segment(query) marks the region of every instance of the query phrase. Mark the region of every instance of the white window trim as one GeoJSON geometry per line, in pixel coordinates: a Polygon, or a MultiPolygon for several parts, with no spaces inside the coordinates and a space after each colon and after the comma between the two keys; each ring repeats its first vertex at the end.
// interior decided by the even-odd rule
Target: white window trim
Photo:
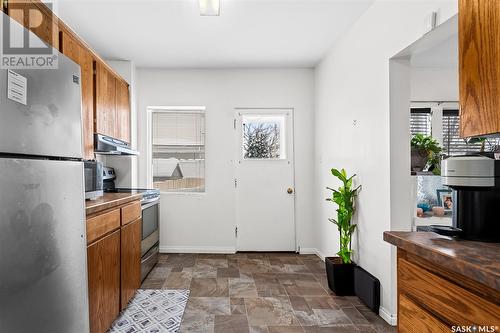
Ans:
{"type": "MultiPolygon", "coordinates": [[[[206,118],[206,106],[148,106],[146,112],[147,110],[147,129],[146,133],[147,141],[147,152],[146,156],[147,160],[146,176],[147,186],[152,188],[153,186],[152,154],[152,119],[153,113],[157,112],[164,113],[176,113],[185,111],[187,113],[204,113],[206,118]]],[[[205,138],[205,192],[161,192],[162,195],[205,195],[208,191],[206,180],[207,161],[206,156],[206,135],[205,138]]]]}

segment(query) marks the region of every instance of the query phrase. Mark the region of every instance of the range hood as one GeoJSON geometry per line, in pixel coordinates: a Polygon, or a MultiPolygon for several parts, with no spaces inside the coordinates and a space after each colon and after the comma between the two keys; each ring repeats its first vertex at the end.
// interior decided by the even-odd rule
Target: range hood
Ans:
{"type": "Polygon", "coordinates": [[[131,149],[128,143],[124,142],[124,141],[107,136],[99,134],[94,134],[94,151],[96,154],[107,155],[119,155],[138,156],[139,152],[131,149]]]}

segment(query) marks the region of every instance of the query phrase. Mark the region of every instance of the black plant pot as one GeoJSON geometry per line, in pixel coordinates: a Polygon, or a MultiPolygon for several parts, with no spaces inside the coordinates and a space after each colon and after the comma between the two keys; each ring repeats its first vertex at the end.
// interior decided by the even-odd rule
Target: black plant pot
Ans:
{"type": "Polygon", "coordinates": [[[329,288],[338,296],[351,296],[355,295],[354,290],[354,267],[357,266],[353,263],[347,264],[342,263],[341,257],[325,257],[325,263],[326,269],[329,288]]]}

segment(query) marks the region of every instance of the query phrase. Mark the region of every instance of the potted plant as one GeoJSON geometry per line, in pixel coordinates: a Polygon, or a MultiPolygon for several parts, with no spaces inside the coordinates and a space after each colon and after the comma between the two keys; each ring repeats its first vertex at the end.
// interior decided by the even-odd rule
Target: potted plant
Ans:
{"type": "Polygon", "coordinates": [[[329,257],[325,258],[325,262],[329,287],[333,291],[339,296],[354,295],[354,269],[355,265],[351,259],[352,250],[351,245],[352,235],[357,225],[352,224],[352,219],[355,209],[354,201],[361,186],[352,189],[354,175],[348,178],[345,170],[331,169],[331,173],[342,182],[342,186],[337,190],[327,187],[328,190],[332,191],[332,197],[325,200],[337,203],[337,219],[329,219],[329,221],[335,224],[339,232],[340,240],[340,248],[337,253],[338,257],[329,257]]]}
{"type": "Polygon", "coordinates": [[[428,136],[421,134],[417,134],[412,137],[410,142],[411,146],[411,167],[412,171],[422,171],[427,164],[430,158],[431,159],[439,161],[439,154],[441,150],[438,143],[432,136],[428,136]]]}

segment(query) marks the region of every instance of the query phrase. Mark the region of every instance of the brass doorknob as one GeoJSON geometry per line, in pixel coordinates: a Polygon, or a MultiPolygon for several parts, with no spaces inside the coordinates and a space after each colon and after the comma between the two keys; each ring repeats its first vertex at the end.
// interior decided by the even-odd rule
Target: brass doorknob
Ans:
{"type": "Polygon", "coordinates": [[[288,194],[291,194],[295,191],[291,188],[288,188],[287,191],[288,194]]]}

